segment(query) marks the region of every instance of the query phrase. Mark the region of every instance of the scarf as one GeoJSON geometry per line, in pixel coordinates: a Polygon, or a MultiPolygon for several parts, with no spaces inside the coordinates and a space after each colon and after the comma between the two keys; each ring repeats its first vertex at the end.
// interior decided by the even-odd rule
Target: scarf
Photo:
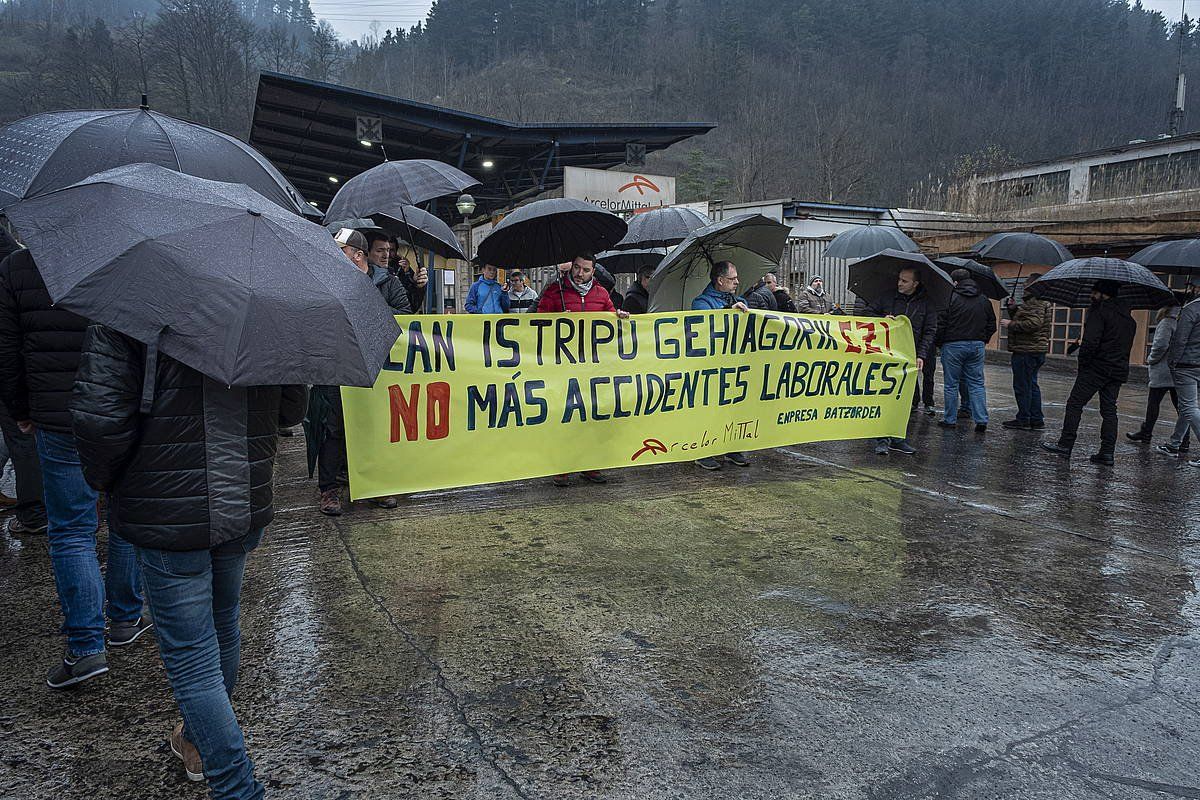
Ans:
{"type": "Polygon", "coordinates": [[[573,279],[568,276],[567,281],[583,298],[592,290],[594,283],[594,278],[585,284],[577,284],[573,279]]]}

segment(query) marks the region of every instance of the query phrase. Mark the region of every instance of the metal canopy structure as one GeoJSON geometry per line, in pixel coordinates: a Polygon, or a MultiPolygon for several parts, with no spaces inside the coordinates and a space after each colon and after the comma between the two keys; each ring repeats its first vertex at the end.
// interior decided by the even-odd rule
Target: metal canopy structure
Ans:
{"type": "MultiPolygon", "coordinates": [[[[325,208],[343,182],[386,159],[431,158],[457,166],[483,183],[471,192],[483,212],[499,211],[542,191],[562,187],[565,165],[603,169],[626,163],[628,145],[643,145],[647,154],[712,130],[716,124],[691,122],[598,124],[594,123],[517,123],[351,88],[265,71],[260,77],[249,140],[311,200],[325,208]],[[363,130],[382,140],[368,144],[363,130]],[[383,124],[377,130],[373,117],[383,124]]],[[[437,209],[448,217],[449,207],[437,209]]]]}

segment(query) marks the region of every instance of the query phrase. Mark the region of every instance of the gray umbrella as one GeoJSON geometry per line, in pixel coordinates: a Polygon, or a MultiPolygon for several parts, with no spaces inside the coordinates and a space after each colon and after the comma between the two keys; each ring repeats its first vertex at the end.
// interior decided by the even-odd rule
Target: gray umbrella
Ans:
{"type": "Polygon", "coordinates": [[[340,230],[344,228],[349,228],[361,231],[383,231],[383,228],[372,219],[368,218],[350,218],[327,223],[323,226],[332,234],[336,234],[340,230]]]}
{"type": "Polygon", "coordinates": [[[146,343],[150,360],[159,351],[227,385],[313,384],[371,386],[401,330],[373,282],[354,267],[323,228],[270,203],[244,185],[207,181],[148,164],[135,164],[97,174],[73,186],[20,203],[7,212],[34,257],[53,301],[65,308],[146,343]]]}
{"type": "Polygon", "coordinates": [[[610,248],[625,235],[628,226],[621,218],[590,203],[578,199],[558,198],[536,201],[521,207],[504,218],[479,244],[477,255],[481,261],[500,267],[511,268],[515,267],[532,268],[565,262],[583,253],[596,253],[610,248]]]}
{"type": "Polygon", "coordinates": [[[711,218],[701,212],[685,207],[666,207],[635,214],[628,220],[628,233],[613,249],[617,250],[661,248],[674,246],[682,242],[692,231],[712,223],[711,218]]]}
{"type": "Polygon", "coordinates": [[[390,234],[396,236],[414,247],[432,252],[445,258],[469,260],[462,250],[458,239],[448,224],[433,214],[412,205],[401,205],[383,209],[372,217],[390,234]]]}
{"type": "Polygon", "coordinates": [[[645,267],[655,268],[668,253],[668,248],[655,248],[619,250],[608,251],[597,254],[597,261],[602,264],[613,273],[636,273],[645,267]]]}
{"type": "Polygon", "coordinates": [[[412,159],[396,161],[386,161],[359,174],[345,183],[331,202],[326,215],[330,219],[371,216],[388,208],[394,208],[399,204],[417,204],[440,197],[459,193],[468,188],[479,185],[478,181],[449,164],[429,159],[412,159]]]}
{"type": "Polygon", "coordinates": [[[992,235],[972,246],[971,250],[978,257],[1027,265],[1031,264],[1047,266],[1054,266],[1074,258],[1069,250],[1058,242],[1037,234],[1026,232],[1005,232],[992,235]]]}
{"type": "Polygon", "coordinates": [[[951,277],[922,254],[888,249],[849,266],[849,288],[858,296],[871,303],[877,303],[896,294],[898,277],[901,270],[907,268],[915,268],[931,305],[938,311],[945,310],[948,306],[954,287],[951,277]]]}
{"type": "Polygon", "coordinates": [[[143,109],[53,112],[34,115],[0,128],[0,209],[21,200],[66,187],[104,170],[132,163],[150,163],[211,180],[242,183],[278,205],[300,215],[317,213],[267,159],[248,145],[225,133],[143,109]]]}
{"type": "Polygon", "coordinates": [[[906,252],[919,252],[919,246],[898,228],[886,225],[867,225],[839,233],[826,248],[823,256],[827,258],[854,259],[866,258],[887,249],[898,250],[906,252]]]}
{"type": "Polygon", "coordinates": [[[714,263],[729,260],[737,266],[741,286],[751,286],[768,272],[776,269],[781,259],[791,228],[759,214],[743,214],[695,230],[662,260],[650,280],[649,312],[689,309],[692,300],[702,293],[709,282],[709,274],[714,263]]]}
{"type": "Polygon", "coordinates": [[[1070,260],[1053,268],[1026,289],[1026,294],[1061,305],[1084,309],[1091,305],[1091,294],[1098,281],[1105,280],[1121,284],[1117,298],[1131,308],[1154,309],[1173,304],[1176,298],[1160,279],[1140,264],[1113,258],[1092,257],[1070,260]]]}
{"type": "Polygon", "coordinates": [[[1130,261],[1152,269],[1179,271],[1200,270],[1200,238],[1159,242],[1142,249],[1130,257],[1130,261]]]}
{"type": "Polygon", "coordinates": [[[945,272],[950,273],[957,269],[964,269],[970,272],[978,284],[981,291],[988,298],[998,300],[1008,297],[1010,293],[997,276],[992,268],[971,259],[956,257],[941,257],[933,260],[936,265],[942,268],[945,272]]]}

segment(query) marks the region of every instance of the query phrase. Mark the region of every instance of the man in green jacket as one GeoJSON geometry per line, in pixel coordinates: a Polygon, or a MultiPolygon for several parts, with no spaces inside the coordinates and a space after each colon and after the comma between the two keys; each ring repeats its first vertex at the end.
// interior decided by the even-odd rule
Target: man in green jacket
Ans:
{"type": "MultiPolygon", "coordinates": [[[[1013,377],[1013,387],[1018,409],[1017,418],[1001,423],[1004,428],[1012,430],[1024,430],[1041,429],[1045,426],[1037,374],[1045,363],[1050,344],[1052,316],[1052,305],[1046,301],[1027,296],[1019,306],[1010,307],[1011,318],[1000,321],[1007,331],[1013,377]]],[[[1042,275],[1034,272],[1026,283],[1025,290],[1042,275]]]]}

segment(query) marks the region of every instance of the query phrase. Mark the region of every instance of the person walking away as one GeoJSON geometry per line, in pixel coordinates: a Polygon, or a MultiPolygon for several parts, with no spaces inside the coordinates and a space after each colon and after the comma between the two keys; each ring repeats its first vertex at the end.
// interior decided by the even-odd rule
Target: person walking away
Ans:
{"type": "Polygon", "coordinates": [[[74,385],[71,412],[83,475],[94,490],[109,492],[112,519],[137,550],[163,663],[183,719],[170,734],[169,743],[191,780],[208,779],[213,798],[263,798],[264,788],[257,780],[230,700],[236,684],[240,653],[239,600],[247,555],[256,548],[273,516],[272,480],[279,428],[297,425],[304,415],[305,387],[228,387],[161,353],[156,362],[150,411],[142,413],[145,346],[107,327],[89,327],[74,385]]]}
{"type": "MultiPolygon", "coordinates": [[[[1050,345],[1053,310],[1050,302],[1025,294],[1022,304],[1010,307],[1011,318],[1001,320],[1000,324],[1007,330],[1011,364],[1013,390],[1018,409],[1015,419],[1004,421],[1001,427],[1011,430],[1031,430],[1044,428],[1045,424],[1038,375],[1046,360],[1050,345]]],[[[1026,283],[1026,291],[1041,277],[1040,273],[1032,273],[1026,283]]]]}
{"type": "Polygon", "coordinates": [[[49,551],[64,622],[62,628],[68,642],[62,657],[49,671],[45,683],[54,690],[74,686],[108,672],[104,618],[109,620],[108,646],[129,646],[153,625],[142,617],[143,600],[140,575],[133,548],[116,525],[109,524],[106,569],[102,574],[97,554],[98,494],[84,480],[68,405],[88,321],[54,305],[29,250],[20,249],[0,263],[0,399],[22,433],[35,436],[37,455],[41,466],[49,551]]]}
{"type": "MultiPolygon", "coordinates": [[[[582,253],[572,260],[570,269],[564,277],[560,270],[560,280],[544,289],[537,308],[537,313],[578,313],[601,312],[614,313],[619,319],[628,319],[629,313],[615,308],[610,294],[595,278],[596,257],[590,253],[582,253]]],[[[600,471],[591,470],[580,473],[584,480],[598,484],[607,483],[607,479],[600,471]]],[[[552,478],[554,486],[565,487],[570,486],[568,474],[558,474],[552,478]]]]}
{"type": "Polygon", "coordinates": [[[536,310],[539,295],[527,284],[524,274],[517,269],[508,274],[508,292],[510,311],[516,313],[530,313],[536,310]]]}
{"type": "MultiPolygon", "coordinates": [[[[1145,418],[1138,431],[1125,433],[1128,439],[1135,442],[1150,443],[1155,425],[1158,418],[1162,400],[1169,394],[1178,416],[1179,408],[1178,396],[1173,375],[1166,357],[1169,350],[1181,308],[1177,304],[1159,310],[1156,320],[1154,337],[1147,360],[1149,376],[1149,391],[1145,418]]],[[[1185,430],[1181,450],[1185,450],[1190,443],[1190,432],[1185,430]]]]}
{"type": "Polygon", "coordinates": [[[623,309],[631,314],[643,314],[648,312],[649,298],[649,283],[655,268],[647,266],[638,270],[637,279],[625,296],[623,309]]]}
{"type": "MultiPolygon", "coordinates": [[[[908,318],[913,331],[917,371],[921,372],[932,355],[937,328],[938,317],[928,302],[928,297],[920,281],[920,273],[916,268],[907,267],[900,270],[897,276],[897,290],[891,297],[881,298],[871,303],[861,297],[856,300],[854,311],[855,316],[883,317],[891,319],[901,316],[908,318]]],[[[882,456],[895,451],[905,455],[914,455],[917,451],[905,438],[881,437],[876,440],[875,453],[882,456]]]]}
{"type": "Polygon", "coordinates": [[[824,288],[823,278],[819,276],[814,276],[807,287],[799,293],[795,302],[797,313],[815,315],[831,313],[832,304],[824,288]]]}
{"type": "Polygon", "coordinates": [[[1092,463],[1113,466],[1118,429],[1117,401],[1121,385],[1129,379],[1129,358],[1136,332],[1136,325],[1127,306],[1116,298],[1120,290],[1120,283],[1109,280],[1096,281],[1091,297],[1092,303],[1087,315],[1078,354],[1077,376],[1067,400],[1063,427],[1057,442],[1041,442],[1043,448],[1068,459],[1075,444],[1084,407],[1098,394],[1102,421],[1100,450],[1089,458],[1092,463]]]}
{"type": "Polygon", "coordinates": [[[774,311],[778,310],[774,292],[777,282],[777,276],[773,273],[766,273],[755,285],[745,297],[747,306],[752,309],[774,311]]]}
{"type": "Polygon", "coordinates": [[[956,269],[951,276],[956,284],[946,314],[945,328],[942,337],[942,363],[944,378],[944,415],[938,426],[952,428],[957,427],[958,409],[960,398],[960,384],[965,384],[976,433],[986,433],[988,417],[984,379],[985,345],[996,332],[996,316],[990,300],[981,294],[970,272],[964,269],[956,269]]]}
{"type": "MultiPolygon", "coordinates": [[[[1200,299],[1193,299],[1185,305],[1179,315],[1166,358],[1173,374],[1178,403],[1179,418],[1170,441],[1158,449],[1170,454],[1177,454],[1183,451],[1188,430],[1200,442],[1200,299]]],[[[1200,458],[1188,462],[1191,467],[1200,467],[1200,458]]],[[[1192,287],[1200,287],[1200,278],[1193,278],[1192,287]]]]}
{"type": "Polygon", "coordinates": [[[510,309],[510,303],[509,296],[496,280],[498,270],[495,265],[483,264],[480,276],[470,288],[465,303],[465,309],[468,313],[477,314],[499,314],[508,313],[510,309]]]}
{"type": "MultiPolygon", "coordinates": [[[[743,312],[749,312],[749,307],[745,298],[738,295],[739,279],[736,265],[729,261],[720,261],[713,264],[709,273],[710,281],[702,293],[691,302],[691,310],[710,310],[733,309],[743,312]]],[[[717,457],[709,456],[694,461],[697,465],[706,470],[714,471],[722,469],[722,463],[717,457]]],[[[725,459],[739,467],[748,467],[750,463],[742,451],[733,451],[723,454],[725,459]]]]}

